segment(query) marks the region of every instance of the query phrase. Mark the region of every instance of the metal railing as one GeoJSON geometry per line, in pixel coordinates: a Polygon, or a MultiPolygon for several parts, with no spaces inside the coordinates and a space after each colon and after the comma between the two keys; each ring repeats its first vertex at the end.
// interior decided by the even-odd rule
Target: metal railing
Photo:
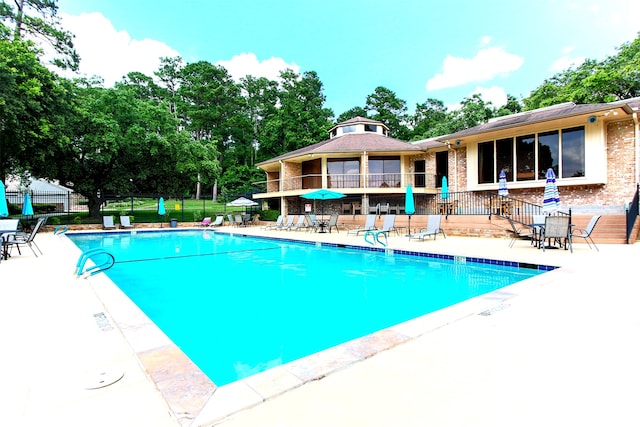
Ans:
{"type": "MultiPolygon", "coordinates": [[[[337,189],[358,188],[365,189],[402,188],[410,184],[416,188],[436,188],[436,175],[421,173],[372,173],[368,174],[326,174],[327,189],[337,189]]],[[[284,191],[310,190],[323,188],[323,174],[307,174],[281,179],[275,179],[257,182],[252,184],[265,187],[268,193],[284,191]]]]}

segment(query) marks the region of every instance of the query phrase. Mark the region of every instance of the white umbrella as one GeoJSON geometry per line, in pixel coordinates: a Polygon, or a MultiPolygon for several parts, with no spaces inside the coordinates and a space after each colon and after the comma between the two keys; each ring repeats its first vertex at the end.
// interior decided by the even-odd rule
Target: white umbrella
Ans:
{"type": "Polygon", "coordinates": [[[543,205],[542,209],[543,213],[548,214],[554,213],[559,210],[560,202],[559,193],[556,181],[556,177],[554,172],[552,168],[548,168],[546,175],[546,181],[544,190],[543,205]]]}
{"type": "Polygon", "coordinates": [[[258,203],[252,200],[248,199],[244,197],[240,197],[240,198],[234,200],[228,203],[227,202],[227,206],[234,207],[239,207],[256,206],[259,204],[258,203]]]}

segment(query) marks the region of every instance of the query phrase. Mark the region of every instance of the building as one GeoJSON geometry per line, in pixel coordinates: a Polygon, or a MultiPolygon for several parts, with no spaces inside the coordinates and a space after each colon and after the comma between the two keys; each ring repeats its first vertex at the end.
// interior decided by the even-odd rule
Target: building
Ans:
{"type": "Polygon", "coordinates": [[[530,211],[542,202],[546,172],[550,167],[556,173],[563,209],[581,213],[623,214],[636,194],[639,180],[640,148],[638,113],[640,109],[640,97],[611,103],[579,105],[569,103],[497,118],[485,124],[433,139],[409,143],[387,136],[388,128],[380,122],[360,117],[340,123],[331,129],[329,139],[265,161],[256,165],[266,172],[266,192],[253,195],[264,205],[287,214],[298,214],[309,210],[308,201],[299,197],[313,189],[326,188],[344,193],[346,198],[328,202],[324,212],[361,214],[372,213],[403,213],[406,186],[411,183],[416,201],[416,214],[445,213],[449,215],[501,214],[530,211]],[[494,205],[501,170],[506,173],[510,201],[508,212],[494,205]],[[448,194],[442,197],[442,181],[446,177],[448,194]]]}

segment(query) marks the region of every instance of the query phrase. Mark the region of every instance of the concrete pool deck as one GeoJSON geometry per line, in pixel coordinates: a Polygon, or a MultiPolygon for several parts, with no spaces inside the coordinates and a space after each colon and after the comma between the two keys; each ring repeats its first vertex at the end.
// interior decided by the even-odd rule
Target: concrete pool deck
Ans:
{"type": "MultiPolygon", "coordinates": [[[[422,242],[394,236],[389,238],[389,248],[524,262],[563,267],[511,287],[492,298],[478,299],[423,317],[421,322],[408,322],[390,330],[408,338],[372,355],[345,363],[323,375],[278,392],[273,377],[259,385],[257,379],[218,388],[200,410],[187,416],[178,412],[152,380],[121,326],[111,319],[113,307],[99,297],[104,275],[77,281],[72,274],[79,253],[66,238],[43,232],[35,240],[45,254],[36,258],[27,247],[0,265],[0,330],[4,346],[0,354],[0,401],[4,407],[2,424],[19,426],[52,425],[81,426],[176,426],[180,425],[265,426],[342,426],[435,425],[440,426],[639,425],[640,376],[640,311],[637,307],[640,295],[635,263],[640,257],[640,245],[599,245],[600,253],[579,242],[572,253],[562,250],[539,251],[522,241],[509,248],[508,240],[452,237],[422,242]],[[95,388],[102,380],[113,381],[123,377],[109,386],[95,388]],[[276,392],[259,393],[270,385],[276,392]]],[[[361,245],[363,236],[262,230],[256,227],[220,230],[227,232],[361,245]]]]}

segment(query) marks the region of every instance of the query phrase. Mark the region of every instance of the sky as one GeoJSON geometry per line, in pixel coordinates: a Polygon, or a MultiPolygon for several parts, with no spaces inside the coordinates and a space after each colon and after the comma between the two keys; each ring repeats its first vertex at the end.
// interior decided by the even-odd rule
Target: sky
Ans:
{"type": "Polygon", "coordinates": [[[543,0],[531,1],[509,0],[387,0],[132,0],[58,0],[59,14],[63,27],[75,35],[74,44],[81,58],[80,74],[87,76],[101,75],[107,88],[133,70],[152,76],[158,68],[160,57],[181,57],[188,63],[203,61],[224,66],[236,81],[247,75],[277,79],[280,70],[289,68],[299,73],[315,71],[322,83],[327,106],[336,116],[353,107],[364,107],[368,96],[379,86],[389,89],[406,102],[410,114],[417,104],[436,98],[452,110],[464,99],[476,93],[495,106],[504,105],[507,93],[521,100],[556,73],[580,64],[586,59],[603,60],[616,53],[619,46],[635,39],[640,31],[640,0],[543,0]]]}

